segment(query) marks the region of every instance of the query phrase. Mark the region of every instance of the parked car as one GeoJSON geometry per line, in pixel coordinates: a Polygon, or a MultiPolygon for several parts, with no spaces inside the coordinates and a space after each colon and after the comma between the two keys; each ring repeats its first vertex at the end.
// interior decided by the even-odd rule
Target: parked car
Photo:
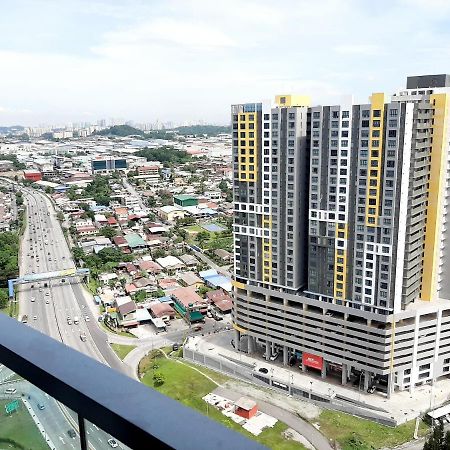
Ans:
{"type": "Polygon", "coordinates": [[[117,448],[118,446],[118,445],[117,441],[111,438],[112,439],[108,439],[108,441],[107,441],[109,445],[113,448],[117,448]]]}
{"type": "Polygon", "coordinates": [[[257,370],[260,372],[266,374],[268,373],[268,369],[264,367],[261,367],[257,370]]]}
{"type": "Polygon", "coordinates": [[[199,326],[195,326],[194,329],[195,332],[200,331],[202,330],[202,326],[198,325],[199,326]]]}
{"type": "Polygon", "coordinates": [[[179,350],[179,345],[178,343],[174,343],[172,347],[172,350],[175,351],[179,350]]]}
{"type": "Polygon", "coordinates": [[[38,403],[37,406],[39,410],[43,410],[45,409],[45,405],[42,403],[38,403]]]}

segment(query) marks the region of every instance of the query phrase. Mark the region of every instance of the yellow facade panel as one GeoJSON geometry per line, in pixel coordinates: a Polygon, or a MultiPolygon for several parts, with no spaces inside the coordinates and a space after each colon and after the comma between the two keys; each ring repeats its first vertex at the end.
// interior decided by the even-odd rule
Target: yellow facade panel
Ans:
{"type": "Polygon", "coordinates": [[[433,116],[433,139],[431,147],[431,156],[430,171],[428,191],[428,203],[426,215],[426,227],[424,249],[423,272],[420,298],[425,301],[431,301],[437,297],[437,285],[441,228],[442,206],[442,198],[445,181],[448,134],[448,124],[449,94],[434,94],[430,96],[430,102],[434,109],[433,116]]]}
{"type": "Polygon", "coordinates": [[[299,95],[277,95],[275,98],[275,103],[280,107],[292,107],[297,106],[301,107],[302,106],[307,107],[311,106],[311,99],[309,96],[299,95]]]}

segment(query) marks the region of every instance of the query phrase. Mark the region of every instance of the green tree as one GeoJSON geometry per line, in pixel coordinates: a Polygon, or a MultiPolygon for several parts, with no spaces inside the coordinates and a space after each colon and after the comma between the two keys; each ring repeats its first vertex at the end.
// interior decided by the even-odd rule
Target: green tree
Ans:
{"type": "Polygon", "coordinates": [[[164,250],[158,248],[158,249],[153,250],[152,253],[153,258],[155,258],[156,259],[165,257],[166,254],[164,250]]]}
{"type": "Polygon", "coordinates": [[[8,305],[9,300],[7,290],[8,289],[0,288],[0,309],[5,309],[8,305]]]}
{"type": "Polygon", "coordinates": [[[433,427],[433,431],[429,436],[424,445],[423,450],[442,450],[446,449],[445,444],[446,446],[447,436],[444,437],[444,430],[442,422],[440,422],[439,425],[433,427]]]}
{"type": "Polygon", "coordinates": [[[23,205],[24,201],[23,203],[23,196],[21,192],[19,191],[15,193],[16,201],[16,205],[19,206],[23,205]]]}
{"type": "Polygon", "coordinates": [[[75,247],[72,251],[74,259],[77,261],[84,260],[86,259],[86,255],[83,249],[79,247],[75,247]]]}
{"type": "Polygon", "coordinates": [[[199,244],[202,249],[204,244],[210,237],[210,236],[209,232],[205,231],[201,231],[196,235],[196,239],[199,244]]]}
{"type": "Polygon", "coordinates": [[[101,228],[99,232],[99,234],[110,239],[111,239],[117,235],[117,232],[115,228],[108,226],[104,226],[106,227],[101,228]]]}
{"type": "Polygon", "coordinates": [[[57,220],[61,222],[63,222],[65,218],[63,213],[60,211],[58,211],[57,216],[57,220]]]}
{"type": "Polygon", "coordinates": [[[154,385],[156,386],[160,386],[164,384],[165,380],[165,375],[161,372],[155,372],[153,375],[154,385]]]}
{"type": "Polygon", "coordinates": [[[176,149],[171,146],[165,146],[157,148],[145,148],[137,152],[135,155],[145,157],[149,161],[158,161],[166,165],[171,164],[178,164],[186,162],[191,160],[191,156],[185,151],[176,149]]]}

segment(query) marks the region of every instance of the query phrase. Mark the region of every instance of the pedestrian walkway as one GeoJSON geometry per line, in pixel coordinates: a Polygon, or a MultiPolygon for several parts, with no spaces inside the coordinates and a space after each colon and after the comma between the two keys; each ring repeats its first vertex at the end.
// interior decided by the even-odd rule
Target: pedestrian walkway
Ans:
{"type": "Polygon", "coordinates": [[[364,408],[375,412],[395,421],[400,424],[413,419],[431,407],[435,407],[450,399],[450,379],[445,379],[436,383],[434,387],[427,385],[416,387],[413,393],[407,391],[395,392],[389,400],[385,395],[376,393],[370,394],[354,388],[350,385],[344,386],[340,384],[340,380],[329,378],[325,380],[312,372],[303,373],[298,367],[283,366],[280,362],[265,361],[260,354],[255,353],[251,355],[235,351],[229,343],[233,333],[229,333],[229,339],[224,340],[220,335],[190,337],[186,348],[203,354],[226,360],[234,360],[253,368],[253,372],[259,373],[260,369],[267,370],[267,377],[283,382],[286,386],[294,386],[323,398],[334,398],[338,396],[364,408]]]}
{"type": "MultiPolygon", "coordinates": [[[[322,435],[316,428],[304,420],[288,411],[279,407],[259,399],[255,399],[258,405],[259,410],[270,416],[274,417],[289,426],[300,434],[318,450],[332,450],[333,447],[329,443],[327,438],[322,435]]],[[[242,393],[237,392],[223,387],[218,387],[213,392],[213,393],[229,399],[235,401],[242,397],[242,393]]]]}

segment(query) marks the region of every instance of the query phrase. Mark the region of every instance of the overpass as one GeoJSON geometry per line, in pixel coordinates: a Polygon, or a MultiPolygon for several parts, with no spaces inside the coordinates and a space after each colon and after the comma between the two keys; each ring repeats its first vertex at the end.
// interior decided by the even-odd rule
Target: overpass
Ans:
{"type": "Polygon", "coordinates": [[[50,272],[34,274],[30,274],[17,278],[8,280],[8,290],[10,299],[14,298],[14,286],[17,285],[25,284],[55,279],[59,279],[73,277],[89,277],[90,271],[88,268],[83,268],[77,269],[75,268],[65,269],[65,270],[50,272]]]}

